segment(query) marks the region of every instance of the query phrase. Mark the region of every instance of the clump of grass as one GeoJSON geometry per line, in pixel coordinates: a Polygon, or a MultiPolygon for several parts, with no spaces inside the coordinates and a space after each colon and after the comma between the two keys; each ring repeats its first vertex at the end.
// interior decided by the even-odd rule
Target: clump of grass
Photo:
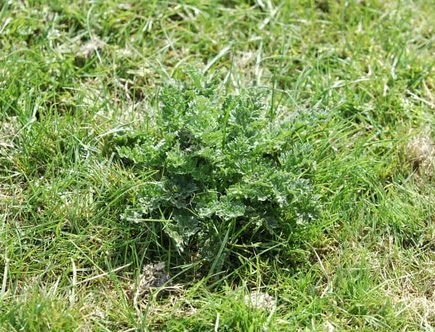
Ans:
{"type": "Polygon", "coordinates": [[[57,298],[51,294],[46,294],[40,290],[35,290],[27,289],[25,293],[16,299],[6,300],[2,298],[2,305],[0,309],[0,329],[3,331],[30,331],[34,332],[51,330],[58,331],[76,331],[79,326],[80,316],[78,312],[69,308],[67,303],[61,298],[57,298]]]}

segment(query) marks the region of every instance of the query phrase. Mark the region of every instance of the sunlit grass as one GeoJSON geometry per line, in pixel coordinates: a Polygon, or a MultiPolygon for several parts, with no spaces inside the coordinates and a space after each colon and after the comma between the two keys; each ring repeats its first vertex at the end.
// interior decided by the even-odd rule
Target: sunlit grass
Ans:
{"type": "MultiPolygon", "coordinates": [[[[435,323],[435,280],[434,92],[433,1],[173,1],[35,1],[5,1],[0,8],[0,329],[5,331],[146,330],[198,331],[369,330],[433,330],[435,323]],[[241,236],[240,229],[226,227],[214,214],[200,223],[214,222],[214,245],[207,261],[199,254],[211,241],[187,236],[183,247],[164,228],[174,219],[174,200],[154,206],[153,214],[140,214],[139,222],[125,217],[131,209],[140,207],[140,198],[151,181],[161,181],[156,172],[173,172],[174,158],[160,155],[161,166],[145,158],[138,163],[131,151],[122,156],[114,142],[139,136],[141,144],[129,142],[126,147],[155,148],[146,139],[179,134],[155,123],[171,96],[162,97],[163,91],[171,91],[178,99],[183,83],[194,94],[206,85],[215,87],[206,107],[221,107],[228,96],[257,96],[261,103],[261,117],[270,127],[270,133],[262,124],[260,143],[279,129],[282,133],[261,151],[277,151],[281,168],[284,158],[295,180],[308,180],[314,213],[311,218],[298,218],[299,209],[286,210],[272,236],[259,237],[263,228],[250,228],[241,236]],[[247,299],[257,292],[273,299],[271,307],[254,307],[247,299]],[[159,282],[152,265],[164,261],[165,269],[159,282]]],[[[234,177],[237,171],[225,172],[230,162],[215,164],[213,170],[234,177]]],[[[212,160],[219,159],[218,150],[210,149],[212,160]]]]}

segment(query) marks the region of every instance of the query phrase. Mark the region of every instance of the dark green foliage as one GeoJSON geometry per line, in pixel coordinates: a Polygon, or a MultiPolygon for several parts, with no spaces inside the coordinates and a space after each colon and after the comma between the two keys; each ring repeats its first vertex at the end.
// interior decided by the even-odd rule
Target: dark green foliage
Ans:
{"type": "Polygon", "coordinates": [[[139,173],[155,170],[154,179],[142,187],[140,194],[126,209],[123,218],[133,222],[161,221],[164,232],[175,244],[181,254],[186,248],[195,249],[205,260],[212,260],[223,245],[248,245],[254,243],[264,243],[278,239],[288,239],[299,223],[307,223],[315,217],[317,204],[310,180],[304,172],[304,162],[302,157],[292,153],[292,122],[269,119],[269,109],[261,101],[264,96],[252,94],[221,97],[218,86],[203,84],[197,82],[186,86],[169,86],[161,92],[158,112],[149,115],[148,125],[139,131],[119,134],[111,139],[111,146],[121,161],[139,173]],[[225,240],[225,233],[230,234],[230,238],[225,240]]]}

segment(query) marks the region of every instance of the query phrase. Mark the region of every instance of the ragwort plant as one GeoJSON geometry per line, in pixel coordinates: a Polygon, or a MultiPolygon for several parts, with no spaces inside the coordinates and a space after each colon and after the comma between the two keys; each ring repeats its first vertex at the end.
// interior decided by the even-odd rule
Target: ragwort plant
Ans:
{"type": "Polygon", "coordinates": [[[222,97],[216,84],[202,82],[194,73],[192,82],[181,85],[169,85],[160,93],[157,111],[148,115],[146,123],[140,130],[118,133],[112,136],[108,143],[109,149],[125,167],[131,167],[136,173],[153,172],[152,179],[144,184],[127,205],[122,218],[129,222],[159,225],[159,245],[174,246],[178,254],[185,257],[194,257],[206,266],[211,266],[210,272],[219,270],[223,263],[235,262],[235,254],[249,257],[263,251],[273,252],[272,247],[279,240],[285,243],[290,240],[295,229],[302,223],[308,223],[316,217],[318,203],[309,175],[309,168],[299,150],[293,154],[291,139],[294,123],[288,119],[276,118],[262,100],[265,95],[250,93],[222,97]]]}

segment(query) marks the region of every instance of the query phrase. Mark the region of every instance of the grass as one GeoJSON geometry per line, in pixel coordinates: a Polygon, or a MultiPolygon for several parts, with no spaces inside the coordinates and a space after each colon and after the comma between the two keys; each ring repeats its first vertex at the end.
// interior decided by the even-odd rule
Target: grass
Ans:
{"type": "MultiPolygon", "coordinates": [[[[231,1],[71,1],[5,1],[0,7],[0,310],[0,330],[52,331],[214,330],[218,331],[349,330],[433,330],[435,326],[435,190],[434,181],[435,149],[433,1],[231,1]],[[239,230],[215,222],[218,245],[211,251],[212,260],[207,262],[198,253],[202,247],[181,252],[167,232],[164,224],[172,221],[167,205],[153,220],[135,222],[121,217],[138,199],[155,174],[152,166],[126,162],[113,149],[113,138],[163,129],[150,126],[150,118],[161,111],[163,90],[182,84],[193,88],[215,83],[215,105],[229,96],[259,96],[272,131],[286,123],[281,145],[298,178],[309,180],[318,213],[310,221],[287,215],[278,221],[293,225],[291,231],[267,238],[236,237],[239,230]],[[256,306],[246,299],[256,292],[271,297],[272,306],[256,306]],[[157,271],[153,264],[164,261],[165,271],[157,271]]],[[[183,93],[175,89],[172,96],[183,93]]]]}

